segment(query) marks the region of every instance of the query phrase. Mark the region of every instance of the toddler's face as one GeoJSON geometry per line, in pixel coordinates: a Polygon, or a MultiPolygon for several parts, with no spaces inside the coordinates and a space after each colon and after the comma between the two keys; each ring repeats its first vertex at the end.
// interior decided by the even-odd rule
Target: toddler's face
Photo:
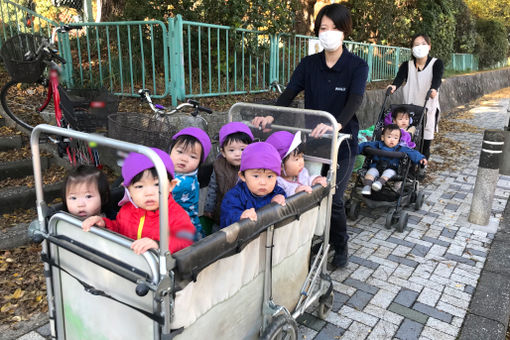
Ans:
{"type": "Polygon", "coordinates": [[[176,173],[188,173],[193,171],[197,169],[199,165],[202,152],[202,147],[199,142],[195,142],[195,143],[186,147],[182,143],[174,146],[171,151],[170,156],[174,165],[176,173]]]}
{"type": "Polygon", "coordinates": [[[301,153],[296,155],[292,154],[285,160],[284,165],[285,175],[289,177],[297,177],[304,167],[304,155],[305,154],[301,153]]]}
{"type": "Polygon", "coordinates": [[[83,182],[81,183],[70,183],[66,189],[66,203],[69,213],[84,218],[101,214],[101,198],[96,182],[83,182]]]}
{"type": "Polygon", "coordinates": [[[250,169],[244,171],[244,175],[239,171],[239,176],[243,182],[245,182],[247,186],[251,193],[257,196],[264,196],[270,193],[274,190],[276,184],[277,178],[277,174],[271,170],[263,169],[250,169]]]}
{"type": "Polygon", "coordinates": [[[397,146],[400,140],[400,130],[396,130],[388,131],[388,130],[383,134],[382,139],[382,140],[386,146],[393,148],[393,147],[397,146]]]}
{"type": "Polygon", "coordinates": [[[227,161],[229,163],[234,166],[240,166],[242,150],[243,151],[246,147],[248,145],[240,141],[232,141],[222,147],[221,152],[223,156],[227,161]]]}
{"type": "Polygon", "coordinates": [[[407,129],[409,126],[410,122],[409,115],[407,114],[398,113],[396,118],[393,122],[399,126],[399,128],[403,129],[407,129]]]}
{"type": "MultiPolygon", "coordinates": [[[[135,205],[145,210],[152,211],[159,209],[159,186],[158,188],[159,181],[157,177],[153,177],[150,171],[146,170],[143,174],[141,178],[137,182],[133,182],[127,187],[132,200],[135,205]]],[[[175,180],[169,181],[169,191],[167,195],[172,191],[175,186],[175,180]]]]}

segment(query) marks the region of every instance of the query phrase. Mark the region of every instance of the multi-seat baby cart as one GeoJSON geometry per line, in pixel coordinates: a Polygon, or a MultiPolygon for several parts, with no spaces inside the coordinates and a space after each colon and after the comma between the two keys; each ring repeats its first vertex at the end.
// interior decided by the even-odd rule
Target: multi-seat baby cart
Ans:
{"type": "MultiPolygon", "coordinates": [[[[311,194],[303,192],[289,198],[285,206],[271,204],[259,210],[257,222],[242,220],[204,238],[187,248],[173,254],[166,251],[149,251],[137,256],[130,248],[132,240],[104,229],[94,228],[89,232],[82,232],[80,220],[64,212],[55,213],[48,221],[42,187],[39,145],[40,134],[56,134],[96,143],[100,146],[125,151],[142,153],[154,162],[159,178],[164,179],[166,175],[165,167],[154,151],[147,147],[103,137],[40,124],[34,129],[31,140],[40,234],[43,238],[43,250],[52,337],[60,339],[252,339],[297,338],[296,318],[315,302],[319,303],[319,316],[325,318],[333,303],[332,282],[326,272],[331,204],[334,186],[315,186],[311,194]],[[311,250],[313,239],[321,239],[320,251],[315,255],[311,250]]],[[[229,120],[249,122],[254,116],[279,115],[270,129],[309,132],[302,123],[310,117],[336,126],[335,118],[324,112],[239,103],[230,108],[229,120]]],[[[323,152],[311,157],[311,161],[336,164],[338,143],[349,136],[336,133],[324,139],[323,152]]],[[[167,181],[160,180],[160,226],[166,226],[168,222],[166,198],[163,194],[167,181]]],[[[168,231],[165,227],[160,229],[160,249],[168,249],[168,231]]],[[[328,183],[335,183],[336,167],[332,166],[328,174],[328,183]]],[[[263,139],[267,137],[268,131],[254,130],[255,137],[263,139]]]]}
{"type": "MultiPolygon", "coordinates": [[[[418,179],[420,170],[419,166],[411,163],[410,158],[403,152],[393,152],[367,147],[362,151],[365,158],[362,168],[357,171],[355,183],[349,198],[346,203],[347,216],[352,220],[356,220],[359,216],[362,201],[369,208],[389,207],[384,226],[389,229],[393,226],[402,233],[408,222],[408,213],[402,208],[413,204],[416,211],[421,208],[425,198],[418,179]],[[371,160],[374,155],[384,157],[400,159],[397,174],[384,185],[380,191],[372,191],[370,195],[363,195],[361,191],[363,187],[363,179],[370,166],[371,160]]],[[[386,105],[390,93],[389,89],[386,94],[376,122],[372,139],[373,141],[380,140],[385,123],[385,118],[398,108],[403,108],[409,113],[411,120],[410,126],[414,126],[416,130],[411,140],[416,144],[415,149],[421,152],[423,145],[423,130],[426,123],[426,100],[423,106],[408,104],[396,104],[386,105]]]]}

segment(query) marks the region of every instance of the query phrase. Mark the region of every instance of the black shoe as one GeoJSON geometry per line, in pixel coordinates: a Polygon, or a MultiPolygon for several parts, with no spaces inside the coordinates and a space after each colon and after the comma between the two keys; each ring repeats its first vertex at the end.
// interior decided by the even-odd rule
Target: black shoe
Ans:
{"type": "Polygon", "coordinates": [[[333,258],[332,265],[337,268],[342,268],[346,266],[348,262],[348,248],[346,244],[343,248],[344,249],[339,249],[335,251],[335,254],[333,258]]]}
{"type": "Polygon", "coordinates": [[[417,171],[416,179],[419,181],[423,181],[425,179],[427,167],[425,166],[420,165],[418,168],[418,173],[417,171]]]}

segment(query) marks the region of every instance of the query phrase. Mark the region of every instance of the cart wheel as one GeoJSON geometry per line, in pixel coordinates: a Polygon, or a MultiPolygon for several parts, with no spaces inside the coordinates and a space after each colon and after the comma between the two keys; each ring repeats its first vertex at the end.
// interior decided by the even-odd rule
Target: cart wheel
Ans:
{"type": "Polygon", "coordinates": [[[319,305],[318,314],[319,318],[325,320],[327,317],[332,308],[334,299],[334,294],[332,291],[323,303],[322,301],[319,305]]]}
{"type": "Polygon", "coordinates": [[[398,232],[404,232],[402,231],[406,228],[408,221],[408,213],[404,211],[403,211],[400,216],[399,221],[398,219],[398,224],[396,228],[398,232]]]}
{"type": "Polygon", "coordinates": [[[391,228],[394,223],[394,220],[393,222],[395,212],[396,211],[392,210],[387,214],[385,224],[385,226],[386,229],[391,229],[391,228]]]}
{"type": "Polygon", "coordinates": [[[283,314],[273,319],[273,320],[268,326],[262,335],[260,340],[274,340],[278,339],[287,340],[297,340],[297,325],[295,320],[291,317],[287,315],[283,314]]]}
{"type": "Polygon", "coordinates": [[[360,202],[356,201],[351,201],[348,214],[349,218],[354,221],[358,219],[360,210],[360,202]]]}
{"type": "Polygon", "coordinates": [[[415,210],[420,210],[424,202],[424,192],[422,191],[418,191],[420,192],[417,192],[415,204],[415,210]]]}

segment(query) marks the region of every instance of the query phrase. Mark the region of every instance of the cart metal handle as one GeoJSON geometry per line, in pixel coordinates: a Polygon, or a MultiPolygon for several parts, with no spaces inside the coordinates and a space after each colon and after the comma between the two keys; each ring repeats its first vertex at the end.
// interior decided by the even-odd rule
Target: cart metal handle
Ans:
{"type": "Polygon", "coordinates": [[[146,146],[121,141],[95,134],[90,134],[73,130],[53,126],[46,124],[41,124],[34,128],[31,135],[31,146],[36,196],[36,203],[39,223],[43,231],[47,233],[47,227],[41,208],[44,202],[44,198],[42,180],[42,171],[40,157],[40,149],[39,142],[42,133],[53,135],[58,135],[90,142],[103,146],[127,152],[134,152],[142,154],[148,157],[154,163],[159,180],[159,205],[160,212],[159,216],[160,228],[159,270],[161,277],[167,276],[172,260],[169,250],[168,237],[168,198],[165,194],[168,190],[168,179],[166,169],[162,161],[155,151],[146,146]]]}

